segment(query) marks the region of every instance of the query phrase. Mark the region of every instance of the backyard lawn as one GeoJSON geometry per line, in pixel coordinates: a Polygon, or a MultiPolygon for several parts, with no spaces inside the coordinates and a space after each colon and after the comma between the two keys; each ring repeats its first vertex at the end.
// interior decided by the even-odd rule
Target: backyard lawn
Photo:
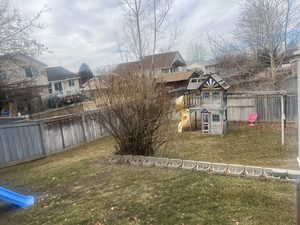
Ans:
{"type": "Polygon", "coordinates": [[[224,136],[204,136],[199,133],[201,132],[188,132],[180,134],[174,133],[170,143],[159,155],[174,158],[188,159],[195,160],[213,162],[240,164],[266,167],[298,169],[297,164],[297,129],[287,128],[285,132],[286,140],[285,138],[286,146],[281,146],[281,132],[280,127],[267,125],[258,125],[255,127],[250,127],[238,124],[230,124],[229,127],[228,134],[224,136]]]}
{"type": "MultiPolygon", "coordinates": [[[[59,225],[63,224],[100,225],[137,225],[142,224],[165,225],[220,225],[224,224],[241,225],[286,225],[295,224],[295,185],[290,183],[210,175],[193,171],[188,171],[152,168],[140,168],[123,165],[109,165],[107,158],[111,155],[113,144],[111,138],[105,138],[95,142],[81,146],[70,151],[44,159],[21,165],[0,170],[0,185],[25,193],[35,194],[39,199],[38,203],[33,208],[26,210],[14,210],[0,203],[0,224],[13,225],[59,225]]],[[[278,146],[276,132],[263,138],[255,132],[246,128],[235,127],[227,137],[201,137],[193,133],[180,135],[175,138],[176,144],[168,146],[171,150],[163,153],[179,157],[201,160],[222,161],[250,164],[262,164],[285,167],[291,162],[289,154],[294,155],[293,151],[288,148],[282,149],[278,146]],[[247,153],[250,148],[258,148],[259,143],[267,146],[266,141],[271,145],[264,153],[252,151],[247,153]],[[245,129],[245,133],[239,134],[237,129],[245,129]],[[249,141],[256,140],[255,144],[249,141]],[[202,151],[210,154],[205,155],[202,151]],[[251,136],[247,138],[242,135],[251,136]],[[216,150],[219,154],[212,152],[216,150]]],[[[260,132],[264,132],[265,128],[261,128],[260,132]]]]}

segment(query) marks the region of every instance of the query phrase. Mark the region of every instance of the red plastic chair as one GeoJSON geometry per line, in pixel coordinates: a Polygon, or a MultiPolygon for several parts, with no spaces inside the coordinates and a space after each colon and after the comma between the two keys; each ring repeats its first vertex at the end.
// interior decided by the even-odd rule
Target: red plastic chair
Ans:
{"type": "Polygon", "coordinates": [[[257,120],[258,115],[256,113],[252,113],[248,115],[248,120],[250,128],[251,127],[255,126],[255,123],[257,120]]]}

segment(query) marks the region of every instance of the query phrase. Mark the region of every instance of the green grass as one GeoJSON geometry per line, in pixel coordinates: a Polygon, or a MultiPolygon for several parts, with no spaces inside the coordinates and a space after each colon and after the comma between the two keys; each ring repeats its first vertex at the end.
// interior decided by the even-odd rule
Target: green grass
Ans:
{"type": "MultiPolygon", "coordinates": [[[[286,146],[281,146],[281,134],[280,127],[273,126],[259,125],[255,127],[249,127],[244,125],[240,126],[239,124],[230,124],[229,127],[228,134],[223,136],[204,136],[199,133],[201,132],[188,132],[180,134],[174,133],[171,135],[172,142],[158,155],[174,158],[188,159],[212,162],[229,163],[268,167],[297,169],[297,129],[286,129],[286,146]]],[[[172,130],[176,130],[175,126],[172,130]]]]}
{"type": "MultiPolygon", "coordinates": [[[[190,171],[152,168],[139,168],[122,165],[110,165],[107,160],[113,149],[113,141],[109,138],[105,138],[98,141],[85,145],[64,153],[41,160],[13,167],[0,170],[0,186],[5,186],[29,194],[35,193],[40,200],[32,209],[11,211],[4,206],[0,207],[0,224],[11,225],[71,225],[75,224],[86,225],[138,225],[142,224],[165,225],[262,225],[286,225],[295,224],[295,188],[293,184],[271,181],[237,178],[212,175],[190,171]]],[[[216,137],[205,137],[205,139],[216,139],[216,137]]],[[[202,138],[197,136],[190,139],[202,138]]],[[[192,157],[193,153],[185,156],[192,157]]]]}

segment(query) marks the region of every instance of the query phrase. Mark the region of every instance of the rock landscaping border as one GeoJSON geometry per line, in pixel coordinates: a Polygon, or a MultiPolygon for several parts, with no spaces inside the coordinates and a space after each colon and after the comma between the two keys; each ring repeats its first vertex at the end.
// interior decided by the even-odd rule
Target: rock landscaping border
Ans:
{"type": "Polygon", "coordinates": [[[127,155],[114,155],[110,158],[110,162],[114,164],[125,164],[134,166],[163,168],[191,170],[210,173],[215,174],[223,175],[244,177],[255,178],[265,178],[281,180],[292,181],[300,180],[300,170],[279,169],[273,168],[267,168],[241,165],[233,164],[215,163],[198,161],[177,159],[150,157],[127,155]]]}

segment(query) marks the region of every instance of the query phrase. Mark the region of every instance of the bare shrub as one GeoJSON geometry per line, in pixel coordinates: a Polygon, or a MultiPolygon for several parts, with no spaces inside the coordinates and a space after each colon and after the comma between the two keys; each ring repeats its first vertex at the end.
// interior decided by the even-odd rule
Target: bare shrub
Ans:
{"type": "Polygon", "coordinates": [[[116,154],[126,154],[143,155],[148,156],[152,155],[167,142],[167,139],[164,127],[169,122],[171,102],[165,88],[159,86],[155,79],[147,76],[134,74],[130,74],[125,76],[111,75],[107,76],[103,79],[97,79],[94,85],[93,98],[98,109],[97,118],[98,122],[104,126],[108,132],[114,139],[116,143],[116,154]]]}

